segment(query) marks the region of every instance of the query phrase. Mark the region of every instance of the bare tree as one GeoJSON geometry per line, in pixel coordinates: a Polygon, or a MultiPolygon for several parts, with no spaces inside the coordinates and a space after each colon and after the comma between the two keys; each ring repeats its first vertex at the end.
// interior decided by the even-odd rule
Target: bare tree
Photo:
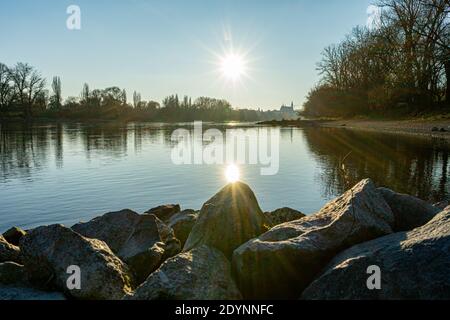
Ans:
{"type": "Polygon", "coordinates": [[[398,62],[402,68],[398,68],[397,73],[403,77],[403,82],[407,84],[410,88],[415,88],[420,95],[426,93],[433,98],[439,99],[439,94],[440,88],[443,82],[447,81],[447,98],[450,91],[448,80],[450,77],[449,9],[450,5],[448,0],[381,0],[377,3],[384,8],[383,13],[384,21],[390,25],[396,27],[400,32],[400,37],[396,39],[404,58],[398,62]],[[444,75],[447,80],[443,80],[444,75]]]}
{"type": "Polygon", "coordinates": [[[445,93],[447,102],[450,102],[450,0],[419,0],[428,13],[426,21],[418,28],[415,30],[429,41],[428,42],[437,47],[437,55],[436,55],[438,67],[442,66],[445,77],[446,87],[445,93]]]}
{"type": "Polygon", "coordinates": [[[30,77],[28,89],[28,98],[27,102],[28,110],[28,114],[31,115],[31,108],[35,102],[38,97],[40,97],[45,90],[46,80],[41,76],[39,72],[35,71],[33,71],[30,77]]]}
{"type": "Polygon", "coordinates": [[[11,101],[13,98],[13,88],[11,84],[11,74],[9,69],[5,64],[1,63],[0,64],[0,108],[2,108],[10,105],[11,101]]]}
{"type": "Polygon", "coordinates": [[[357,27],[340,43],[325,48],[318,70],[322,77],[320,85],[310,92],[305,109],[312,114],[316,113],[312,109],[320,110],[331,115],[352,115],[374,110],[385,110],[398,107],[410,112],[440,104],[444,97],[449,101],[450,97],[450,0],[376,0],[380,10],[380,18],[375,28],[357,27]]]}
{"type": "Polygon", "coordinates": [[[20,105],[24,106],[26,102],[26,93],[28,86],[28,79],[33,71],[32,67],[27,64],[22,63],[18,63],[11,71],[11,76],[14,83],[14,89],[15,95],[20,105]]]}
{"type": "Polygon", "coordinates": [[[32,107],[37,98],[42,95],[45,89],[45,79],[41,76],[39,72],[33,69],[30,65],[22,63],[18,63],[11,71],[11,76],[14,83],[14,89],[15,95],[20,105],[25,108],[26,117],[30,117],[32,113],[32,107]]]}

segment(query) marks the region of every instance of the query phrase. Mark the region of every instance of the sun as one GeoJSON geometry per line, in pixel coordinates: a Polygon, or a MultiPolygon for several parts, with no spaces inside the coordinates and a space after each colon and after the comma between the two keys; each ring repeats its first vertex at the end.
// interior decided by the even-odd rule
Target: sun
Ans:
{"type": "Polygon", "coordinates": [[[224,77],[232,81],[237,81],[245,74],[246,64],[242,56],[234,53],[230,53],[225,56],[221,58],[220,65],[220,69],[224,77]]]}
{"type": "Polygon", "coordinates": [[[230,183],[234,183],[238,181],[240,177],[240,173],[239,169],[236,165],[232,164],[230,165],[228,165],[225,171],[225,176],[228,182],[230,183]]]}

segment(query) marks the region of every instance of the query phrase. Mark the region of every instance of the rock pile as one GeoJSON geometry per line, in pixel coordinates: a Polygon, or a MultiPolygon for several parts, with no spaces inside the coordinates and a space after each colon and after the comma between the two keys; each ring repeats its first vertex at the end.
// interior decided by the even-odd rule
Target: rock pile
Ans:
{"type": "Polygon", "coordinates": [[[0,236],[0,299],[116,299],[139,300],[170,299],[395,299],[450,299],[450,207],[446,208],[441,204],[433,206],[419,199],[384,188],[376,188],[371,179],[366,179],[323,207],[318,213],[307,216],[289,207],[263,213],[254,194],[248,185],[241,183],[227,185],[203,205],[200,211],[182,210],[179,205],[160,206],[139,214],[128,209],[109,213],[69,228],[59,225],[42,226],[25,232],[18,228],[12,228],[0,236]],[[375,290],[368,285],[368,270],[374,267],[381,271],[380,287],[375,290]],[[69,287],[70,278],[79,276],[80,287],[69,287]]]}

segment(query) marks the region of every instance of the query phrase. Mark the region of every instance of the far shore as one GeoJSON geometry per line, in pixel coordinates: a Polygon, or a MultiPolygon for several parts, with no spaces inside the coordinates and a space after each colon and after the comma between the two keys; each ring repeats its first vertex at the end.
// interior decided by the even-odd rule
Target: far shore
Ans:
{"type": "MultiPolygon", "coordinates": [[[[287,120],[274,120],[258,122],[253,122],[257,125],[261,125],[283,127],[296,127],[300,128],[309,127],[317,127],[340,128],[370,131],[413,135],[427,137],[450,139],[450,117],[443,117],[437,120],[431,119],[415,119],[393,120],[357,119],[309,119],[287,120]]],[[[162,123],[175,124],[181,122],[171,121],[144,121],[114,120],[90,119],[86,120],[64,119],[36,118],[28,122],[31,123],[115,123],[141,122],[162,123]]],[[[24,119],[0,119],[0,123],[27,123],[24,119]]],[[[223,123],[228,121],[224,121],[219,123],[223,123]]]]}
{"type": "Polygon", "coordinates": [[[423,136],[450,139],[450,119],[434,120],[413,119],[407,120],[367,120],[350,119],[346,120],[291,120],[273,121],[259,122],[260,125],[284,126],[289,127],[327,127],[353,129],[371,131],[395,133],[406,134],[419,135],[423,136]]]}

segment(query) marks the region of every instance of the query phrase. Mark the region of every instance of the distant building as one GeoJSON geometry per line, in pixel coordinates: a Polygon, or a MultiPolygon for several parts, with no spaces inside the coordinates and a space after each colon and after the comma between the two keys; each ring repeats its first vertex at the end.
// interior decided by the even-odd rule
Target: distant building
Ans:
{"type": "Polygon", "coordinates": [[[260,119],[265,121],[278,120],[295,120],[299,119],[299,116],[294,108],[295,107],[293,101],[290,106],[288,105],[284,105],[284,104],[278,109],[271,110],[262,112],[263,111],[259,108],[258,107],[258,111],[260,111],[260,119]]]}
{"type": "Polygon", "coordinates": [[[281,106],[280,111],[282,119],[291,120],[297,119],[298,118],[298,114],[297,113],[294,109],[294,103],[292,102],[290,106],[283,105],[281,106]]]}
{"type": "Polygon", "coordinates": [[[294,109],[294,105],[292,101],[291,106],[282,105],[280,109],[280,112],[287,113],[295,113],[294,109]]]}

